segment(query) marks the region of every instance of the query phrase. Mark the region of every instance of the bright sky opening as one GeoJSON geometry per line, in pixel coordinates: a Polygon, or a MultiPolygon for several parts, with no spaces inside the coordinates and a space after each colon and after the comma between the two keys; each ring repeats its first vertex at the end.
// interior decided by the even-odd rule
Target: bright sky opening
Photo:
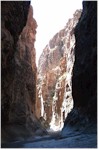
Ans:
{"type": "Polygon", "coordinates": [[[33,12],[34,12],[33,16],[36,20],[38,25],[37,30],[35,46],[36,50],[36,63],[38,66],[38,60],[42,52],[45,47],[49,42],[50,39],[53,38],[54,35],[62,29],[64,28],[69,18],[73,18],[72,17],[74,13],[77,9],[82,9],[82,0],[49,0],[31,0],[31,4],[33,7],[33,12]]]}

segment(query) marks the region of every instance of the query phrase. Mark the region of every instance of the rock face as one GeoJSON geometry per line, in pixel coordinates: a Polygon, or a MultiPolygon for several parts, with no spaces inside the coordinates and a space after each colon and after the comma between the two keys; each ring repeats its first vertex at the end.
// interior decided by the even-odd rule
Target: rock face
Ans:
{"type": "Polygon", "coordinates": [[[1,39],[2,41],[1,46],[2,50],[1,53],[2,57],[1,68],[2,77],[1,84],[2,89],[1,94],[1,108],[2,114],[1,112],[2,120],[2,141],[12,139],[10,140],[14,140],[21,136],[24,138],[31,133],[34,133],[30,131],[35,131],[37,127],[35,115],[35,111],[36,91],[36,72],[37,72],[35,60],[35,50],[34,46],[37,23],[33,17],[33,11],[29,1],[24,2],[20,2],[16,1],[8,2],[2,1],[1,4],[1,18],[2,32],[1,39]]]}
{"type": "Polygon", "coordinates": [[[11,122],[20,122],[27,123],[27,124],[32,121],[30,117],[34,112],[36,97],[36,71],[35,50],[34,46],[36,30],[37,25],[35,20],[33,17],[33,13],[32,6],[30,6],[28,16],[26,25],[23,29],[19,37],[19,39],[17,43],[16,51],[14,56],[15,60],[15,71],[13,83],[12,96],[13,98],[11,103],[10,106],[9,118],[11,122]]]}
{"type": "Polygon", "coordinates": [[[75,44],[74,29],[76,25],[81,14],[81,10],[77,10],[74,14],[72,19],[69,19],[69,20],[66,25],[65,28],[60,31],[50,40],[48,46],[47,44],[41,55],[39,61],[38,69],[37,84],[37,97],[36,106],[37,110],[41,107],[41,110],[38,111],[36,113],[39,119],[41,116],[47,121],[45,122],[50,123],[50,128],[52,128],[56,130],[63,127],[63,123],[67,115],[71,110],[73,107],[73,102],[71,92],[72,94],[71,83],[72,71],[74,60],[74,48],[75,44]]]}
{"type": "Polygon", "coordinates": [[[65,126],[69,121],[69,124],[83,123],[85,125],[86,123],[90,123],[94,121],[96,122],[97,120],[97,3],[96,1],[92,2],[94,1],[89,2],[85,1],[83,3],[83,11],[81,15],[81,17],[75,29],[76,44],[75,45],[75,61],[73,70],[72,87],[72,93],[74,101],[74,107],[70,114],[68,116],[65,122],[65,126]]]}

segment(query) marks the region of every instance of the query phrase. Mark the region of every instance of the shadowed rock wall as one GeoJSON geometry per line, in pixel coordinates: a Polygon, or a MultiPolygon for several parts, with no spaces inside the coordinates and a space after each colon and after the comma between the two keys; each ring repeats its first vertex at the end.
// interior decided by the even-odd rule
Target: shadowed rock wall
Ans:
{"type": "Polygon", "coordinates": [[[34,46],[37,24],[34,18],[33,17],[33,10],[31,5],[30,7],[30,2],[28,1],[19,1],[13,2],[15,1],[9,2],[10,1],[4,2],[2,0],[1,5],[1,27],[2,25],[1,32],[1,60],[2,58],[1,65],[1,89],[2,87],[1,96],[1,106],[2,128],[2,141],[6,139],[7,140],[14,140],[18,138],[16,137],[23,136],[24,139],[27,135],[32,134],[38,128],[37,121],[35,115],[36,90],[36,62],[35,64],[36,55],[34,46]]]}
{"type": "Polygon", "coordinates": [[[70,114],[69,114],[67,120],[66,118],[65,125],[68,123],[69,123],[73,124],[82,122],[85,124],[87,123],[85,122],[95,121],[96,123],[97,119],[97,1],[84,1],[83,4],[83,11],[81,15],[81,17],[75,29],[75,36],[76,40],[75,51],[75,59],[73,71],[72,84],[72,93],[74,101],[74,108],[70,114]]]}

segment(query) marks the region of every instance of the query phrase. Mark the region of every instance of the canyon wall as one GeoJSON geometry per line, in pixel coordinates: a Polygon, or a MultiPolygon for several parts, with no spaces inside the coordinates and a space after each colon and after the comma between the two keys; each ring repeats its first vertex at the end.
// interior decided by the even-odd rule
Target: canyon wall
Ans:
{"type": "Polygon", "coordinates": [[[74,48],[75,44],[74,29],[76,25],[81,14],[81,10],[76,10],[76,11],[73,16],[73,18],[69,19],[65,27],[57,33],[55,35],[49,42],[44,49],[42,54],[41,54],[38,65],[37,85],[37,90],[36,113],[38,118],[44,118],[45,122],[48,123],[53,130],[57,130],[62,128],[63,127],[63,123],[67,115],[71,110],[73,107],[72,91],[71,86],[72,86],[71,82],[72,72],[74,60],[74,48]],[[39,107],[40,108],[42,109],[40,111],[39,107]]]}
{"type": "Polygon", "coordinates": [[[72,125],[73,125],[77,123],[80,123],[84,125],[84,127],[87,123],[96,122],[97,122],[97,1],[84,1],[83,4],[83,11],[81,15],[81,17],[75,29],[75,36],[76,40],[75,47],[75,61],[73,69],[72,86],[72,93],[74,101],[74,107],[70,114],[68,116],[65,122],[65,127],[68,123],[72,125]]]}
{"type": "Polygon", "coordinates": [[[36,130],[40,124],[37,121],[35,114],[36,91],[36,76],[37,70],[35,61],[36,57],[35,49],[34,45],[36,32],[37,24],[34,18],[33,17],[33,10],[31,5],[30,7],[30,2],[28,1],[24,1],[20,2],[16,1],[8,2],[2,1],[1,4],[1,57],[2,61],[1,62],[1,109],[2,137],[2,141],[9,140],[15,140],[19,137],[24,138],[29,135],[32,135],[36,130]]]}

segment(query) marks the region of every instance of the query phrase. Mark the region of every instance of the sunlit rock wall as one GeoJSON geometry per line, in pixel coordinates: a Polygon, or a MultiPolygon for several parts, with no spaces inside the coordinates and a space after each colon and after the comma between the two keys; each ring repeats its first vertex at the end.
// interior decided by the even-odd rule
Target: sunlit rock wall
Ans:
{"type": "Polygon", "coordinates": [[[72,94],[71,86],[71,82],[72,72],[74,60],[74,49],[75,43],[74,32],[74,28],[77,23],[81,13],[81,10],[78,10],[74,13],[73,18],[69,19],[65,27],[61,30],[50,40],[48,46],[47,44],[41,55],[39,61],[38,69],[37,84],[37,98],[36,107],[40,107],[41,105],[41,109],[37,114],[37,115],[39,119],[41,115],[46,121],[46,122],[50,123],[50,128],[52,128],[56,130],[63,127],[63,123],[68,113],[73,107],[73,102],[71,92],[72,94]]]}

